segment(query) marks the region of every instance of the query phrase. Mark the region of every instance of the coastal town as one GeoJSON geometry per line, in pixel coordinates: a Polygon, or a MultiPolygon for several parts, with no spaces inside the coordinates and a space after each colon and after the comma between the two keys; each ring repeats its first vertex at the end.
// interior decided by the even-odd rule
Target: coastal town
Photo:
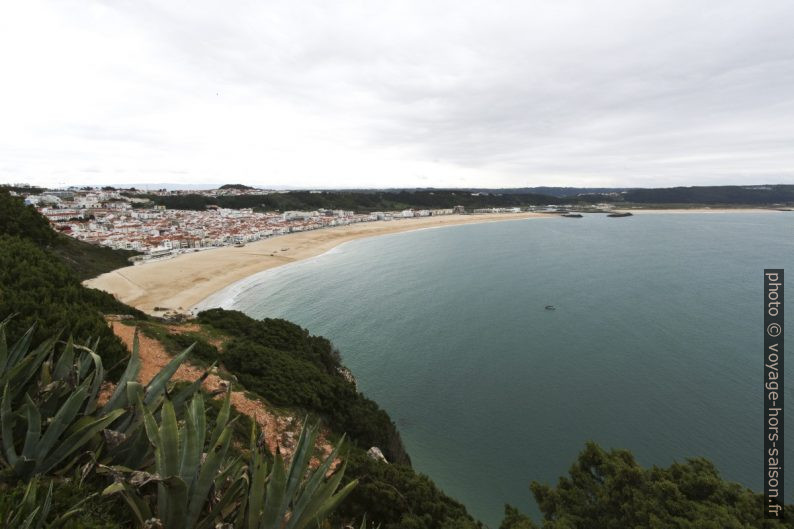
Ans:
{"type": "MultiPolygon", "coordinates": [[[[169,209],[135,193],[111,188],[69,188],[43,191],[35,194],[20,194],[28,205],[32,205],[49,220],[56,230],[79,240],[112,248],[140,252],[130,260],[136,264],[170,258],[181,253],[193,252],[225,246],[243,246],[248,243],[286,234],[368,222],[384,221],[389,222],[416,218],[468,214],[519,213],[521,208],[486,208],[467,211],[461,206],[442,209],[407,209],[399,211],[379,211],[364,213],[338,209],[322,209],[306,211],[261,212],[251,208],[231,209],[210,205],[204,210],[169,209]]],[[[191,193],[203,193],[209,196],[220,196],[232,194],[251,194],[251,189],[217,189],[191,193]]],[[[155,194],[179,193],[160,189],[155,194]]],[[[259,194],[267,191],[255,190],[259,194]]]]}

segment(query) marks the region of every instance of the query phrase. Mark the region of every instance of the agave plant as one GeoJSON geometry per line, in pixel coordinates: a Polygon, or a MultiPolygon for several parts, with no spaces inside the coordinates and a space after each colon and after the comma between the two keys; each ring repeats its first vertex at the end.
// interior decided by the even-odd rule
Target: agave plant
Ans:
{"type": "Polygon", "coordinates": [[[346,467],[346,463],[329,477],[329,472],[340,451],[343,439],[333,450],[313,471],[309,467],[319,428],[318,424],[310,425],[305,422],[288,469],[279,451],[269,473],[264,453],[253,432],[251,438],[250,483],[245,503],[240,510],[235,525],[235,529],[303,529],[311,523],[320,524],[357,485],[357,479],[338,490],[346,467]]]}
{"type": "Polygon", "coordinates": [[[225,458],[232,438],[229,426],[230,406],[230,393],[228,390],[210,437],[206,440],[206,418],[202,394],[196,394],[188,405],[182,426],[178,423],[173,403],[169,399],[164,402],[159,426],[152,412],[146,409],[142,399],[138,403],[139,412],[144,416],[146,434],[154,449],[155,459],[155,473],[144,476],[115,466],[116,482],[104,490],[105,495],[119,493],[126,500],[140,528],[155,522],[166,529],[197,528],[213,528],[215,520],[223,518],[227,507],[234,506],[245,490],[244,474],[238,460],[225,458]],[[157,502],[152,508],[137,489],[151,482],[157,482],[157,502]]]}
{"type": "MultiPolygon", "coordinates": [[[[96,439],[99,433],[111,428],[118,445],[110,456],[113,462],[129,463],[142,460],[149,448],[142,426],[142,416],[136,413],[134,404],[139,396],[150,412],[157,412],[163,400],[167,383],[189,352],[190,348],[179,354],[144,387],[136,381],[140,368],[137,334],[127,368],[107,403],[99,409],[99,392],[106,377],[101,358],[96,352],[97,343],[92,347],[76,345],[70,338],[60,354],[56,355],[57,336],[48,340],[31,350],[32,328],[11,347],[7,346],[5,331],[8,319],[0,323],[0,392],[0,465],[17,478],[30,479],[33,475],[50,473],[70,464],[78,451],[96,439]]],[[[175,401],[182,404],[201,385],[201,378],[176,395],[175,401]]]]}
{"type": "Polygon", "coordinates": [[[119,467],[110,468],[116,479],[102,494],[121,494],[130,508],[139,527],[161,527],[165,529],[209,529],[215,527],[242,529],[302,529],[313,523],[320,523],[357,486],[355,480],[338,491],[344,472],[344,465],[329,477],[330,470],[339,453],[341,443],[312,471],[309,466],[318,430],[316,425],[303,428],[289,468],[279,453],[269,471],[262,445],[257,439],[255,427],[252,431],[250,457],[247,467],[239,459],[226,457],[231,439],[229,391],[226,396],[209,439],[205,439],[206,421],[202,394],[196,394],[189,404],[182,424],[178,423],[172,402],[166,400],[162,407],[161,423],[139,402],[139,407],[145,418],[146,432],[155,453],[154,473],[142,473],[119,467]],[[156,482],[156,500],[150,504],[140,490],[156,482]]]}
{"type": "Polygon", "coordinates": [[[101,358],[88,348],[81,348],[80,354],[75,355],[76,346],[69,340],[58,358],[54,359],[55,338],[48,340],[30,352],[30,339],[32,328],[9,349],[6,344],[5,333],[6,321],[0,323],[0,365],[4,367],[2,378],[4,384],[0,401],[0,437],[2,441],[2,455],[0,463],[15,476],[29,480],[33,475],[51,472],[123,414],[124,410],[113,410],[107,413],[95,415],[98,392],[104,377],[101,358]]]}
{"type": "MultiPolygon", "coordinates": [[[[130,359],[113,393],[100,411],[106,414],[118,409],[123,409],[129,412],[112,425],[113,439],[113,448],[105,463],[130,467],[138,467],[151,449],[143,424],[145,415],[144,410],[155,415],[159,414],[164,401],[168,382],[192,350],[192,345],[177,355],[144,386],[137,381],[141,366],[139,351],[139,341],[137,331],[134,336],[130,359]],[[136,405],[140,401],[142,406],[136,405]]],[[[196,380],[172,396],[170,402],[174,409],[181,411],[187,401],[197,392],[208,375],[214,364],[196,380]]]]}

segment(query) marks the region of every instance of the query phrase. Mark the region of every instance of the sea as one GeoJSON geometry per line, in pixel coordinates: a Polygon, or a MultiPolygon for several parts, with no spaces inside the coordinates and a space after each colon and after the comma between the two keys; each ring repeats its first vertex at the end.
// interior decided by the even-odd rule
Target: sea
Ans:
{"type": "MultiPolygon", "coordinates": [[[[539,519],[539,512],[529,489],[531,481],[553,484],[567,472],[588,440],[608,449],[630,449],[640,464],[664,466],[702,456],[714,462],[724,478],[762,491],[763,269],[788,267],[794,297],[794,212],[764,213],[639,214],[621,219],[590,213],[579,219],[552,217],[428,229],[350,241],[318,257],[257,274],[213,297],[212,304],[243,311],[252,317],[284,317],[330,339],[337,346],[364,394],[378,402],[396,422],[414,466],[491,527],[498,527],[506,502],[539,519]]],[[[786,397],[793,407],[794,362],[788,362],[786,397]]],[[[786,478],[786,501],[794,500],[794,466],[786,478]]]]}

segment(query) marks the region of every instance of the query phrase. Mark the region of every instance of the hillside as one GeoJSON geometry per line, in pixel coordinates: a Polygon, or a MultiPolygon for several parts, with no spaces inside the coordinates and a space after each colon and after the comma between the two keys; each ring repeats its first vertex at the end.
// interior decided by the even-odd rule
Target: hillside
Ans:
{"type": "Polygon", "coordinates": [[[338,209],[366,212],[399,210],[408,208],[423,209],[452,208],[459,205],[467,209],[525,207],[551,204],[581,206],[607,202],[622,206],[644,207],[677,205],[766,206],[794,204],[794,185],[768,185],[764,186],[715,186],[635,189],[581,188],[480,189],[476,190],[458,189],[374,190],[342,191],[292,191],[262,194],[211,196],[206,194],[184,193],[169,195],[145,195],[153,202],[171,209],[202,210],[209,206],[237,209],[252,208],[263,211],[338,209]]]}
{"type": "MultiPolygon", "coordinates": [[[[480,526],[460,503],[445,495],[429,478],[414,471],[394,423],[378,405],[359,392],[331,342],[281,318],[255,320],[239,312],[214,309],[200,313],[195,321],[179,324],[151,318],[103,293],[81,286],[80,275],[97,253],[92,249],[71,252],[71,267],[58,250],[57,236],[34,210],[0,191],[0,359],[0,423],[0,526],[21,528],[25,519],[52,522],[65,515],[64,528],[183,527],[188,511],[205,521],[187,527],[250,527],[264,512],[246,510],[248,505],[274,496],[282,483],[287,499],[279,502],[281,518],[265,528],[274,529],[301,512],[300,487],[319,504],[343,493],[332,508],[317,510],[332,528],[357,524],[365,517],[386,529],[471,529],[480,526]],[[288,488],[282,455],[297,466],[293,488],[288,488]],[[371,447],[380,447],[388,463],[368,455],[371,447]],[[188,510],[187,483],[194,493],[188,510]],[[133,351],[136,327],[142,333],[133,351]],[[320,429],[306,427],[321,419],[320,429]]],[[[711,462],[697,458],[663,468],[641,468],[628,450],[607,451],[590,442],[557,486],[535,483],[530,487],[544,517],[539,525],[508,505],[502,529],[572,529],[640,527],[721,528],[793,527],[789,513],[783,523],[771,525],[762,519],[764,497],[744,487],[723,480],[711,462]]],[[[106,268],[123,261],[124,255],[107,254],[91,267],[106,268]]],[[[462,465],[485,464],[489,461],[461,461],[462,465]]]]}
{"type": "Polygon", "coordinates": [[[339,510],[339,520],[360,518],[363,514],[386,527],[438,527],[455,522],[451,527],[476,527],[463,506],[443,494],[430,479],[414,472],[393,424],[385,413],[355,390],[355,386],[326,339],[309,335],[304,329],[284,320],[253,320],[238,312],[216,309],[199,314],[198,321],[179,324],[154,321],[125,320],[113,322],[115,332],[130,344],[132,329],[137,326],[141,331],[141,355],[153,372],[188,346],[194,344],[191,365],[182,365],[174,379],[188,381],[196,378],[202,368],[217,362],[219,369],[204,382],[205,390],[214,391],[224,379],[233,386],[232,404],[241,413],[248,416],[262,428],[271,454],[279,447],[285,454],[290,454],[298,435],[302,417],[307,413],[322,417],[326,426],[319,448],[327,454],[332,444],[346,434],[350,441],[345,482],[356,480],[365,485],[355,489],[339,510]],[[366,453],[373,445],[381,448],[389,463],[374,460],[366,453]],[[268,367],[263,370],[239,365],[241,355],[252,365],[261,363],[268,367]]]}
{"type": "MultiPolygon", "coordinates": [[[[208,398],[227,384],[233,387],[234,403],[238,417],[234,430],[237,447],[247,444],[246,424],[258,423],[264,432],[271,461],[277,447],[287,454],[296,443],[303,416],[324,418],[326,435],[335,441],[348,434],[346,484],[358,478],[367,484],[354,492],[337,514],[337,521],[361,519],[366,513],[385,527],[436,527],[453,522],[459,527],[476,526],[462,505],[445,496],[428,478],[414,473],[393,422],[376,404],[359,393],[328,340],[310,335],[306,330],[283,320],[255,321],[237,312],[211,311],[201,314],[201,320],[180,326],[153,319],[99,291],[82,287],[80,278],[91,266],[107,269],[126,260],[126,256],[77,245],[59,247],[59,239],[42,217],[13,197],[0,196],[5,201],[0,223],[0,319],[14,315],[5,325],[5,339],[14,344],[33,323],[37,325],[30,341],[36,345],[65,331],[61,338],[71,334],[79,344],[99,339],[98,353],[106,366],[112,367],[107,391],[115,385],[129,351],[135,326],[144,332],[140,342],[149,349],[142,359],[140,383],[145,384],[177,354],[193,344],[193,356],[174,374],[172,391],[177,393],[194,379],[203,379],[208,398]],[[372,446],[380,446],[391,464],[375,461],[365,453],[372,446]],[[215,361],[220,364],[219,374],[201,375],[203,369],[215,361]],[[380,502],[396,493],[400,499],[387,505],[380,502]],[[108,325],[105,315],[119,315],[108,325]],[[86,264],[98,255],[103,256],[100,262],[86,264]],[[69,255],[71,267],[63,258],[69,255]]],[[[77,490],[60,482],[54,500],[57,507],[67,509],[69,495],[88,494],[92,498],[75,527],[108,527],[131,526],[132,521],[112,500],[100,501],[89,493],[101,490],[103,478],[97,477],[87,483],[88,490],[77,490]]],[[[3,492],[6,498],[20,498],[24,481],[3,492]]],[[[0,522],[12,505],[0,502],[0,522]]],[[[218,403],[209,408],[218,412],[218,403]]]]}
{"type": "Polygon", "coordinates": [[[139,252],[124,250],[117,250],[78,240],[68,236],[60,234],[54,245],[50,249],[66,265],[72,270],[79,280],[89,279],[110,271],[130,265],[130,258],[140,254],[139,252]]]}

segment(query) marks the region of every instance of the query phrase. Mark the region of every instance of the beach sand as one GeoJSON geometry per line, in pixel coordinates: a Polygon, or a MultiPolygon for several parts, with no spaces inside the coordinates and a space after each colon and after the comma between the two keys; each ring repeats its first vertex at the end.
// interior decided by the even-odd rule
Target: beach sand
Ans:
{"type": "Polygon", "coordinates": [[[109,292],[123,302],[149,314],[162,315],[164,311],[154,311],[156,307],[186,313],[209,296],[236,282],[259,272],[319,255],[342,243],[360,238],[430,228],[462,224],[550,217],[551,215],[540,213],[516,213],[511,214],[456,215],[370,222],[289,234],[251,243],[241,248],[225,247],[183,254],[170,259],[119,269],[84,282],[86,286],[109,292]]]}

